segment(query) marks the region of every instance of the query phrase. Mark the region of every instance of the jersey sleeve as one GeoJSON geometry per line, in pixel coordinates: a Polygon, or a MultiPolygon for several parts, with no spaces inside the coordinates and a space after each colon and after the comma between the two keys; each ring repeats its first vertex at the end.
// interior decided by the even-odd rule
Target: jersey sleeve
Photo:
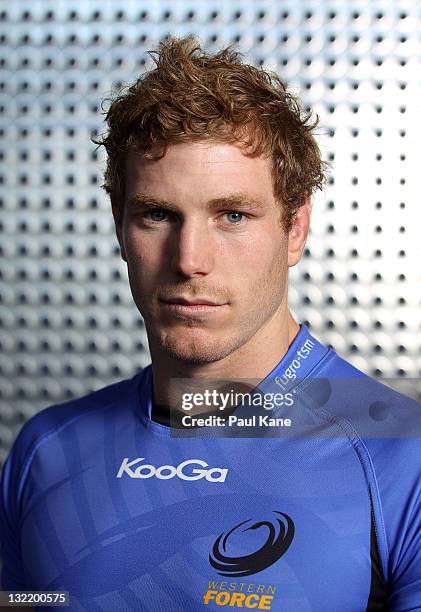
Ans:
{"type": "Polygon", "coordinates": [[[421,499],[419,495],[416,501],[408,514],[407,523],[403,528],[404,534],[400,543],[400,553],[396,565],[391,572],[390,581],[390,591],[389,604],[391,612],[411,612],[417,610],[421,610],[421,499]]]}
{"type": "Polygon", "coordinates": [[[19,491],[21,467],[18,448],[16,442],[4,463],[0,481],[0,551],[2,566],[0,578],[0,582],[3,590],[26,590],[26,585],[20,543],[19,508],[19,491]]]}

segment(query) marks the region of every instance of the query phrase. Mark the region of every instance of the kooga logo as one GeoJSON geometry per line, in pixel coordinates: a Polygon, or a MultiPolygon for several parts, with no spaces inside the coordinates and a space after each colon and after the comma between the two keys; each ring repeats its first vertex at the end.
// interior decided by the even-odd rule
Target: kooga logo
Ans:
{"type": "Polygon", "coordinates": [[[116,477],[121,478],[125,473],[131,478],[137,478],[146,479],[154,476],[162,480],[170,479],[176,477],[186,481],[192,481],[204,478],[210,482],[224,482],[228,471],[228,468],[208,468],[208,464],[202,460],[198,459],[193,459],[185,460],[176,467],[169,465],[164,465],[157,468],[149,464],[139,464],[146,458],[137,458],[131,461],[126,456],[122,462],[116,477]],[[202,466],[200,468],[192,466],[202,466]]]}

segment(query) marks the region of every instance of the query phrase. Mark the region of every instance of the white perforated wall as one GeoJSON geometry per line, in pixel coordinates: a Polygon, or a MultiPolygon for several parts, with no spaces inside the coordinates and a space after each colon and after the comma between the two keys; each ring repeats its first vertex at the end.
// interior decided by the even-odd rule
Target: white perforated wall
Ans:
{"type": "Polygon", "coordinates": [[[94,130],[104,131],[100,103],[117,85],[134,80],[151,62],[147,52],[166,34],[196,33],[210,50],[234,41],[250,62],[277,71],[295,93],[321,116],[320,143],[325,157],[334,165],[325,193],[315,196],[312,227],[304,259],[291,273],[290,302],[297,319],[307,323],[315,335],[365,372],[385,379],[415,396],[421,369],[420,346],[420,254],[419,224],[420,60],[421,3],[408,0],[370,1],[221,1],[201,0],[99,1],[1,0],[0,5],[1,208],[0,363],[0,462],[24,421],[40,409],[127,377],[149,361],[145,330],[131,296],[125,264],[120,258],[109,202],[99,187],[104,159],[89,139],[94,130]]]}

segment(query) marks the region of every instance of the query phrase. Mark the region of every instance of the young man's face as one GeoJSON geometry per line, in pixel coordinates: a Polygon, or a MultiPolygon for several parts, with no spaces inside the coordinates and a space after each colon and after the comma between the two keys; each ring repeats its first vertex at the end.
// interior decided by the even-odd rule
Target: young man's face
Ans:
{"type": "Polygon", "coordinates": [[[218,361],[245,346],[265,326],[286,315],[288,265],[295,265],[297,255],[289,252],[288,238],[282,227],[280,205],[274,200],[270,163],[267,159],[246,157],[238,146],[214,141],[198,141],[171,145],[162,159],[151,162],[132,152],[128,155],[124,220],[117,232],[123,258],[127,263],[132,296],[145,322],[152,355],[162,352],[184,362],[195,364],[218,361]],[[209,301],[218,305],[213,307],[181,307],[167,302],[182,299],[189,301],[209,301]]]}

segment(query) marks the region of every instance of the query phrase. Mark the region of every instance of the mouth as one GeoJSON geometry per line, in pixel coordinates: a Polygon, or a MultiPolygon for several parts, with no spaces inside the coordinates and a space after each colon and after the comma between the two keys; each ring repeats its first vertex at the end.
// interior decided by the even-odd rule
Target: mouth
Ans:
{"type": "Polygon", "coordinates": [[[184,298],[170,298],[172,299],[164,300],[160,299],[159,301],[165,309],[175,314],[192,315],[198,315],[215,313],[220,312],[225,309],[228,305],[227,303],[220,303],[214,302],[205,298],[197,298],[191,301],[184,298]]]}
{"type": "Polygon", "coordinates": [[[171,304],[181,304],[189,306],[198,305],[204,305],[219,306],[224,305],[224,303],[220,303],[210,300],[206,298],[197,298],[190,300],[181,297],[169,298],[171,299],[162,300],[163,302],[171,304]]]}

